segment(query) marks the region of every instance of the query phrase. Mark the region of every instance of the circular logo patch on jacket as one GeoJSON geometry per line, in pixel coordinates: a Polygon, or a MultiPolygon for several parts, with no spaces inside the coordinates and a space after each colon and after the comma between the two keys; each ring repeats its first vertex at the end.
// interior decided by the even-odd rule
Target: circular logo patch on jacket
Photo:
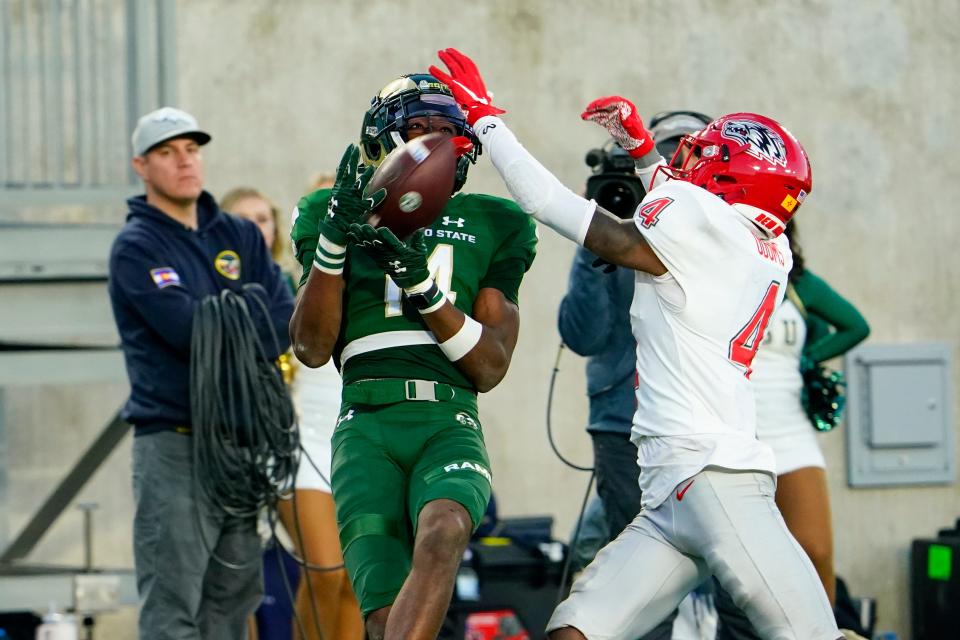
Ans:
{"type": "Polygon", "coordinates": [[[233,280],[238,280],[240,276],[241,261],[239,256],[234,250],[224,250],[217,255],[214,261],[214,265],[217,271],[226,278],[233,280]]]}

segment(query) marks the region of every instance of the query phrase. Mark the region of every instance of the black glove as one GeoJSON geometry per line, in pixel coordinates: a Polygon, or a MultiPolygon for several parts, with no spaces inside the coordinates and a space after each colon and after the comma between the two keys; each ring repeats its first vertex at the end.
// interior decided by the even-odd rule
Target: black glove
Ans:
{"type": "Polygon", "coordinates": [[[422,229],[418,230],[405,242],[401,241],[386,227],[375,228],[367,224],[351,224],[348,233],[349,240],[364,251],[400,288],[405,290],[423,283],[430,278],[430,274],[427,261],[427,250],[422,229]]]}
{"type": "Polygon", "coordinates": [[[603,259],[598,257],[592,263],[592,267],[597,268],[597,269],[602,268],[604,273],[607,274],[614,272],[616,270],[617,266],[603,259]]]}
{"type": "Polygon", "coordinates": [[[369,166],[358,178],[359,148],[351,143],[347,148],[339,164],[335,183],[332,189],[327,211],[319,223],[320,233],[328,240],[337,245],[346,246],[346,234],[351,224],[360,222],[367,213],[382,202],[386,195],[386,189],[381,189],[367,197],[362,194],[376,168],[369,166]]]}

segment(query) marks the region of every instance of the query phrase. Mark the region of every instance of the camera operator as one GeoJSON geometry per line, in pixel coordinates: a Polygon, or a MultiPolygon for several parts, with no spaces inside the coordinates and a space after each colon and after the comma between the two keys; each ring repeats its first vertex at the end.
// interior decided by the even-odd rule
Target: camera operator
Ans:
{"type": "MultiPolygon", "coordinates": [[[[630,439],[635,404],[636,372],[636,343],[631,329],[630,310],[635,286],[634,272],[605,265],[583,247],[578,247],[570,272],[568,290],[559,307],[558,326],[563,342],[576,353],[587,358],[587,393],[589,397],[589,422],[587,428],[592,440],[598,494],[603,504],[610,541],[616,537],[641,509],[641,492],[638,484],[637,449],[630,439]]],[[[602,148],[589,150],[585,163],[592,168],[592,175],[587,179],[585,196],[621,218],[630,219],[646,193],[641,178],[636,175],[633,159],[611,139],[602,148]]],[[[649,123],[660,154],[669,159],[683,135],[699,130],[710,121],[709,117],[693,112],[676,111],[657,114],[649,123]]],[[[657,640],[671,638],[672,615],[642,640],[657,640]]]]}

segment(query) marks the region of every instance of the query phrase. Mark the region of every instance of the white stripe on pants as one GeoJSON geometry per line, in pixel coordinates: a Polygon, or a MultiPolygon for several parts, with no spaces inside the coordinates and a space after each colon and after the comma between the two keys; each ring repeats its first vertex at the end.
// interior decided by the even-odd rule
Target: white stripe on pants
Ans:
{"type": "Polygon", "coordinates": [[[590,640],[631,640],[643,635],[674,610],[686,594],[713,573],[747,615],[762,638],[773,640],[836,640],[842,637],[835,624],[833,614],[813,565],[787,529],[774,501],[775,483],[766,473],[709,468],[678,485],[672,495],[656,508],[642,511],[618,538],[604,548],[574,583],[569,597],[557,608],[548,624],[548,632],[568,625],[577,629],[590,640]]]}

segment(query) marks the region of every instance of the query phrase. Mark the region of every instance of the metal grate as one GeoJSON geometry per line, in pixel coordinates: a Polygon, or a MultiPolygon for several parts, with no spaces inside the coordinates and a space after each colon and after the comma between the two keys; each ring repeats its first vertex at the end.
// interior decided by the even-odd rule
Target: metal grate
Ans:
{"type": "Polygon", "coordinates": [[[173,69],[173,0],[0,0],[0,203],[27,206],[50,204],[83,204],[116,197],[129,191],[134,181],[129,166],[129,134],[140,113],[175,100],[173,69]]]}

